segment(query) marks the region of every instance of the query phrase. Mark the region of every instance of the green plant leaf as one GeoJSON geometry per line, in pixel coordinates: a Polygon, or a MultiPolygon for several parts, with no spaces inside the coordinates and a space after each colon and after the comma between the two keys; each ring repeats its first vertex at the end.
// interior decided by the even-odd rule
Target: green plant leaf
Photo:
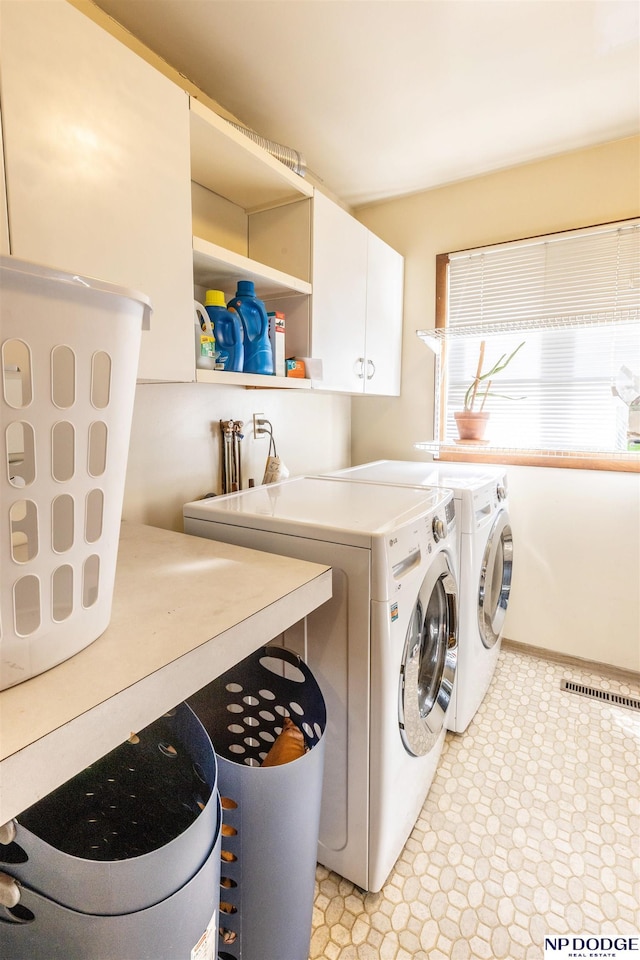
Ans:
{"type": "MultiPolygon", "coordinates": [[[[523,340],[508,356],[504,352],[490,370],[473,379],[465,394],[464,401],[464,410],[473,410],[475,404],[471,399],[474,393],[474,386],[476,393],[474,401],[478,399],[477,392],[477,384],[487,380],[491,381],[495,375],[503,371],[510,363],[519,351],[526,344],[523,340]]],[[[514,400],[525,398],[521,397],[516,398],[487,391],[482,396],[484,401],[488,396],[514,400]]]]}

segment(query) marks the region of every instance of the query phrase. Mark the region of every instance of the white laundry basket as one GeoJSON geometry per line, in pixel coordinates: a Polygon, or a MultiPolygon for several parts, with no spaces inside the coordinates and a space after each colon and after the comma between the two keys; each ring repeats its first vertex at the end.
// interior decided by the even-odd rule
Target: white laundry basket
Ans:
{"type": "Polygon", "coordinates": [[[0,690],[45,671],[93,642],[109,626],[129,440],[142,327],[149,328],[151,308],[147,297],[109,284],[26,263],[13,257],[0,257],[0,324],[1,372],[0,421],[3,464],[0,480],[0,690]]]}

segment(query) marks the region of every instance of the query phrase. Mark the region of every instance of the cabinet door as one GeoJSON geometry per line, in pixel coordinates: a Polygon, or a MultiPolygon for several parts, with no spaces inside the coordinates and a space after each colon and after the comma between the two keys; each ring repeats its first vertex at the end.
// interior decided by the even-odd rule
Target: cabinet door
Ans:
{"type": "Polygon", "coordinates": [[[151,297],[154,311],[149,332],[143,334],[139,374],[140,378],[193,380],[195,376],[192,311],[193,297],[191,243],[188,97],[186,93],[64,0],[30,0],[30,3],[2,2],[1,82],[11,253],[24,259],[99,278],[139,291],[151,297]]]}
{"type": "Polygon", "coordinates": [[[323,360],[323,388],[353,392],[363,392],[365,361],[364,349],[365,335],[367,253],[367,229],[338,205],[316,191],[313,211],[312,356],[323,360]]]}
{"type": "Polygon", "coordinates": [[[404,258],[378,237],[369,232],[368,238],[367,291],[365,362],[365,394],[400,395],[400,385],[402,339],[404,258]]]}

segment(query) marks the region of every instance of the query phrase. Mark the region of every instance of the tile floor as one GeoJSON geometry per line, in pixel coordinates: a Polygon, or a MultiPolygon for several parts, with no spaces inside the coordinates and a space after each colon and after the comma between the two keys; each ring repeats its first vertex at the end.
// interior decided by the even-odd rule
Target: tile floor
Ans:
{"type": "Polygon", "coordinates": [[[635,933],[640,929],[639,893],[640,861],[640,713],[559,690],[563,678],[640,699],[640,687],[510,650],[504,648],[489,693],[465,735],[448,734],[437,774],[416,825],[382,892],[370,895],[319,865],[309,960],[543,960],[544,935],[635,933]]]}

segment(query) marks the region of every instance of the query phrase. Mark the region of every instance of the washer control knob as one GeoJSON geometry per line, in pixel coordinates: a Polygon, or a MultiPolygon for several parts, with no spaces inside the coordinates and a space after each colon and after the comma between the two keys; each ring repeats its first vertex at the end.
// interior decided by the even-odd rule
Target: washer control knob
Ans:
{"type": "Polygon", "coordinates": [[[447,536],[447,526],[445,521],[441,518],[436,516],[433,521],[432,529],[435,541],[437,542],[443,539],[447,536]]]}
{"type": "Polygon", "coordinates": [[[505,500],[507,495],[505,486],[500,483],[497,486],[497,496],[499,502],[505,500]]]}

